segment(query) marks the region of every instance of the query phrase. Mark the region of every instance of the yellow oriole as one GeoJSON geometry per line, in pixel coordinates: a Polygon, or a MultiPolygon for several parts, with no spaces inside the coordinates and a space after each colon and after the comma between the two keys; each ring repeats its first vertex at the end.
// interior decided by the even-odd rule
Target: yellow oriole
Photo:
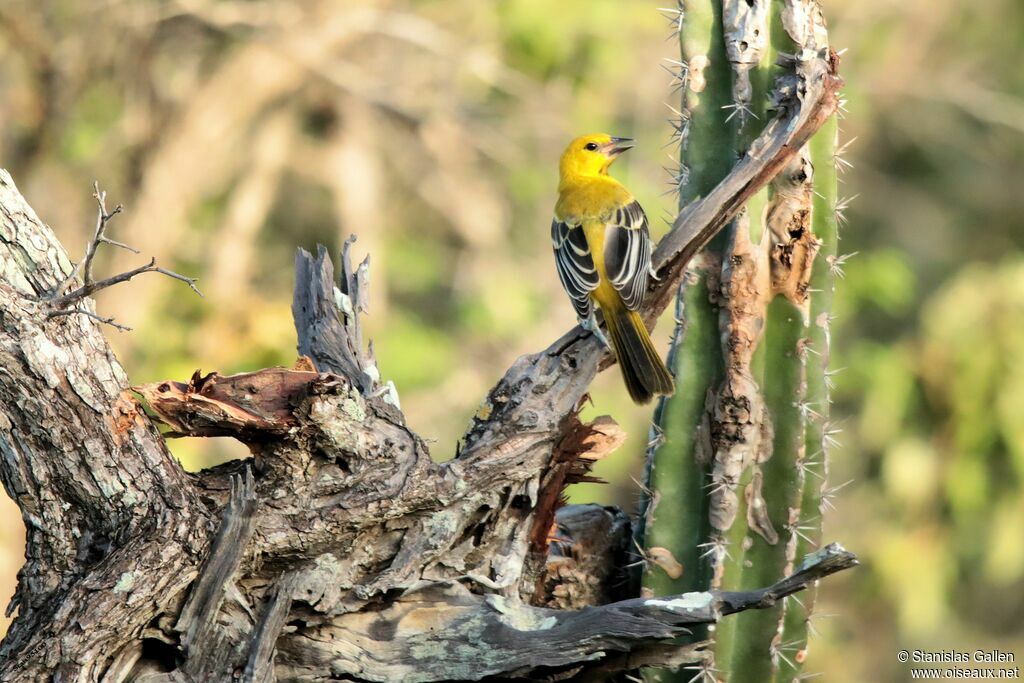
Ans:
{"type": "Polygon", "coordinates": [[[651,266],[651,243],[646,215],[632,194],[620,183],[608,175],[608,169],[619,155],[633,146],[630,139],[592,133],[573,139],[561,157],[559,194],[552,226],[552,237],[558,274],[564,288],[569,295],[581,325],[592,332],[607,346],[608,342],[596,322],[593,303],[599,305],[629,394],[636,403],[646,403],[656,394],[671,394],[674,390],[673,379],[653,344],[638,311],[646,292],[651,266]]]}

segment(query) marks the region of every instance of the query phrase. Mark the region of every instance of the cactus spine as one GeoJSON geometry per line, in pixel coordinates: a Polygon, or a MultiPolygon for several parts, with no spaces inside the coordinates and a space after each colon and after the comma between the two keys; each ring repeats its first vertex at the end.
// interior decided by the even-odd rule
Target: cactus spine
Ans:
{"type": "MultiPolygon", "coordinates": [[[[682,576],[674,581],[656,569],[646,576],[646,585],[656,593],[707,589],[742,590],[768,584],[792,569],[794,559],[818,548],[828,428],[828,322],[835,250],[835,125],[833,120],[792,160],[766,191],[754,197],[721,238],[713,242],[693,266],[680,292],[670,361],[677,375],[677,394],[659,403],[647,459],[647,495],[639,528],[648,545],[669,548],[685,568],[682,576]]],[[[688,0],[680,5],[680,44],[690,80],[684,81],[682,119],[690,135],[681,135],[680,207],[709,191],[756,136],[765,117],[776,62],[785,64],[828,48],[821,11],[812,0],[688,0]]],[[[703,672],[708,679],[737,683],[792,680],[798,676],[806,650],[809,595],[768,609],[723,620],[713,634],[715,666],[703,672]]],[[[689,681],[694,673],[659,673],[658,680],[689,681]]]]}

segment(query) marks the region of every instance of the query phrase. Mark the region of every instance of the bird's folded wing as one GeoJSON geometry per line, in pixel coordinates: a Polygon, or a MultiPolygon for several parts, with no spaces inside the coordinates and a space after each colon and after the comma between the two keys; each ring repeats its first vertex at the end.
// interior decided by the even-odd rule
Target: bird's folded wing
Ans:
{"type": "Polygon", "coordinates": [[[564,289],[570,297],[578,318],[582,320],[588,318],[593,310],[589,294],[599,285],[599,278],[582,227],[555,218],[552,223],[552,240],[558,274],[564,289]]]}
{"type": "Polygon", "coordinates": [[[604,257],[605,269],[608,277],[629,310],[639,310],[646,292],[651,264],[652,247],[646,215],[636,200],[611,212],[607,220],[605,232],[604,257]]]}

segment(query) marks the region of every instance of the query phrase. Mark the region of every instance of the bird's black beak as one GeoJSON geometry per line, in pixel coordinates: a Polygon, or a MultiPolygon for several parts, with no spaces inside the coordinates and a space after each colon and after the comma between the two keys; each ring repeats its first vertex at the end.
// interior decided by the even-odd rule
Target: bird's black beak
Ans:
{"type": "Polygon", "coordinates": [[[632,138],[619,137],[611,137],[609,143],[607,143],[603,146],[603,150],[609,157],[614,158],[626,151],[634,147],[633,140],[632,138]]]}

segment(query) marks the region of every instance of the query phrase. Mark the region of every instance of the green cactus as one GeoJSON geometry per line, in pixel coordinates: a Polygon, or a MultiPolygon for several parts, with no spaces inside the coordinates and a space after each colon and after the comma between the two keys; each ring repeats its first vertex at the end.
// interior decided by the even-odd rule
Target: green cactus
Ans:
{"type": "MultiPolygon", "coordinates": [[[[794,559],[816,549],[820,536],[827,428],[828,321],[835,250],[835,121],[831,121],[782,171],[767,190],[754,196],[730,227],[695,260],[679,295],[676,329],[669,360],[677,375],[677,394],[658,403],[647,461],[647,491],[638,532],[648,547],[667,547],[684,566],[682,577],[672,579],[656,568],[645,576],[645,585],[657,594],[704,589],[744,590],[771,583],[792,569],[794,559]]],[[[799,0],[687,0],[679,6],[682,63],[689,66],[689,81],[683,89],[683,134],[681,152],[680,207],[709,191],[758,133],[766,112],[772,77],[801,55],[827,49],[827,36],[818,6],[799,0]]],[[[798,676],[805,652],[811,595],[722,621],[712,634],[694,634],[694,640],[711,636],[714,642],[714,678],[732,683],[789,682],[798,676]]],[[[694,672],[657,673],[656,680],[690,681],[694,672]]]]}
{"type": "MultiPolygon", "coordinates": [[[[811,279],[810,323],[807,334],[805,407],[804,454],[797,473],[803,479],[795,534],[796,558],[819,548],[821,536],[821,519],[827,504],[827,456],[833,437],[829,422],[830,390],[829,362],[830,350],[829,320],[837,270],[838,210],[835,156],[837,147],[837,121],[833,116],[810,142],[810,157],[816,171],[814,180],[816,191],[813,202],[813,231],[820,244],[811,279]]],[[[806,657],[809,625],[816,589],[812,587],[796,599],[790,598],[785,601],[785,613],[777,649],[778,669],[774,681],[788,683],[799,675],[806,657]]]]}
{"type": "MultiPolygon", "coordinates": [[[[683,576],[675,580],[663,573],[647,574],[647,585],[659,595],[703,590],[710,584],[710,564],[700,558],[707,549],[702,545],[709,536],[706,483],[708,467],[699,457],[697,434],[705,413],[706,394],[721,382],[723,361],[718,334],[718,307],[711,297],[720,277],[720,257],[728,238],[723,234],[714,239],[707,249],[692,262],[677,299],[676,326],[668,361],[678,377],[684,379],[673,397],[659,399],[646,462],[646,482],[657,487],[656,495],[644,497],[637,532],[642,543],[646,528],[648,545],[668,548],[683,566],[683,576]],[[658,497],[674,501],[672,519],[654,526],[652,516],[658,497]],[[663,453],[673,453],[672,462],[665,461],[663,453]],[[652,469],[658,455],[658,471],[652,469]]],[[[726,59],[720,4],[713,0],[691,0],[674,12],[682,56],[677,79],[681,86],[682,110],[673,122],[680,146],[680,165],[671,182],[678,190],[680,207],[710,191],[727,173],[736,157],[722,152],[735,148],[735,135],[724,108],[732,102],[728,63],[726,59]]],[[[697,640],[705,634],[694,633],[697,640]]]]}

